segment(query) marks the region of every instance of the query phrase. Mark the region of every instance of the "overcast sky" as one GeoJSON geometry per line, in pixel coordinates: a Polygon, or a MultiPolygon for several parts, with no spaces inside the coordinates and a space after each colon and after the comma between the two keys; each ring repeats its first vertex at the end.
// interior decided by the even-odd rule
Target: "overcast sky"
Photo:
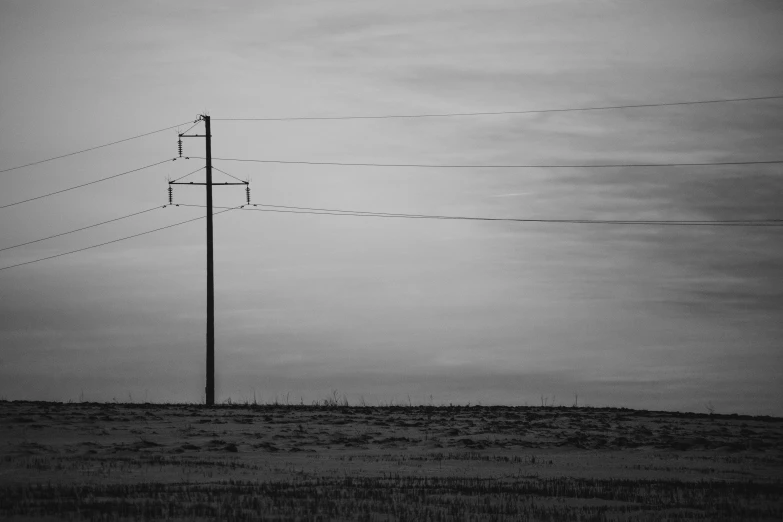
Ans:
{"type": "MultiPolygon", "coordinates": [[[[424,164],[581,164],[749,161],[782,159],[783,100],[598,111],[444,118],[245,122],[218,119],[536,110],[783,95],[783,8],[778,0],[614,0],[154,2],[0,1],[0,170],[198,119],[205,110],[213,117],[213,155],[219,158],[424,164]]],[[[352,402],[540,404],[542,396],[558,404],[579,404],[674,410],[783,415],[783,228],[672,227],[424,220],[236,211],[215,217],[217,399],[317,401],[337,390],[352,402]]],[[[200,221],[67,256],[0,271],[0,396],[7,399],[202,401],[204,385],[205,321],[205,221],[200,221]]],[[[781,219],[782,165],[647,168],[429,169],[264,164],[215,160],[215,166],[239,178],[251,177],[254,203],[420,214],[555,219],[781,219]]],[[[0,249],[166,204],[166,177],[183,176],[205,162],[183,159],[0,211],[0,249]]],[[[176,157],[177,133],[173,130],[0,175],[0,206],[176,157]]],[[[0,252],[0,268],[100,243],[204,215],[203,207],[170,207],[66,236],[0,252]]],[[[215,204],[235,206],[245,201],[242,187],[215,188],[215,204]]],[[[176,187],[175,202],[203,205],[204,187],[176,187]]],[[[185,155],[204,156],[203,139],[188,139],[185,155]]],[[[214,181],[232,181],[217,171],[214,181]]]]}

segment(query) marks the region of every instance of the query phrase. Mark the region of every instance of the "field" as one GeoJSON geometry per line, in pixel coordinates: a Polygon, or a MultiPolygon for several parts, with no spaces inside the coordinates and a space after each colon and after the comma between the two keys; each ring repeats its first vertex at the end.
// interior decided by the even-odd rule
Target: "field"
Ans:
{"type": "Polygon", "coordinates": [[[733,520],[783,520],[783,419],[774,418],[589,408],[547,407],[429,406],[348,407],[332,400],[319,405],[185,405],[0,402],[0,520],[260,520],[463,521],[576,520],[588,521],[733,520]]]}

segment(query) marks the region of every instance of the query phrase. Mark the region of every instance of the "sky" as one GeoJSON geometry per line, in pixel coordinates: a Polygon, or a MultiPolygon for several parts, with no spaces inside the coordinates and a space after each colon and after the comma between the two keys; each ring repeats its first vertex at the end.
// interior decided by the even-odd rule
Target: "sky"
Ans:
{"type": "MultiPolygon", "coordinates": [[[[639,0],[303,1],[163,2],[0,0],[0,170],[179,125],[183,132],[204,112],[211,116],[215,167],[251,183],[253,203],[381,212],[483,217],[608,220],[714,220],[781,219],[782,164],[679,167],[575,168],[412,168],[236,162],[240,159],[354,163],[477,165],[565,165],[761,161],[782,159],[783,99],[628,109],[437,118],[259,121],[230,119],[392,115],[542,110],[783,95],[783,9],[777,0],[639,0]]],[[[215,217],[216,400],[314,402],[336,394],[355,404],[435,404],[580,405],[783,416],[783,228],[644,226],[376,218],[235,210],[215,217]]],[[[206,237],[204,220],[0,272],[0,397],[9,400],[202,402],[205,396],[206,237]]],[[[168,181],[204,166],[204,139],[184,139],[185,158],[0,210],[0,269],[204,216],[204,207],[166,206],[168,181]],[[150,209],[141,215],[17,248],[11,246],[150,209]]],[[[178,128],[1,174],[0,207],[177,157],[178,128]]],[[[242,186],[215,187],[215,205],[234,207],[245,202],[242,186]]],[[[174,203],[204,205],[204,186],[176,186],[174,203]]],[[[203,170],[187,179],[204,182],[203,170]]],[[[233,180],[215,171],[215,182],[233,180]]]]}

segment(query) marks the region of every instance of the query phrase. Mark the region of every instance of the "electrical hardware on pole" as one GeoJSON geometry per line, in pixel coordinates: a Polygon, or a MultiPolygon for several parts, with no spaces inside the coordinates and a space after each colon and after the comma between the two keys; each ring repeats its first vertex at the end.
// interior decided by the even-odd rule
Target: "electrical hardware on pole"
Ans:
{"type": "MultiPolygon", "coordinates": [[[[196,135],[179,134],[178,146],[180,157],[182,156],[182,137],[205,137],[206,183],[179,183],[175,181],[169,181],[169,203],[173,203],[173,192],[172,185],[178,184],[197,185],[206,185],[206,191],[207,273],[207,304],[206,347],[206,385],[205,390],[206,404],[212,407],[215,403],[215,359],[214,355],[215,345],[214,300],[214,271],[213,248],[213,208],[212,189],[213,185],[212,178],[211,123],[209,115],[201,115],[197,121],[205,121],[205,135],[196,135]]],[[[247,200],[249,204],[249,181],[239,183],[222,183],[218,185],[246,185],[247,200]]]]}

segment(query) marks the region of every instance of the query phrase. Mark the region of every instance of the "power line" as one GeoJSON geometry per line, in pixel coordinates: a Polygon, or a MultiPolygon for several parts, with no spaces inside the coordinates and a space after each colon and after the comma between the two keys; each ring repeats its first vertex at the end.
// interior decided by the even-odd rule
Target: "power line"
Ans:
{"type": "Polygon", "coordinates": [[[186,130],[182,132],[178,132],[178,134],[186,134],[196,126],[203,120],[199,119],[192,123],[194,124],[186,130]]]}
{"type": "MultiPolygon", "coordinates": [[[[202,219],[203,219],[207,216],[201,216],[199,217],[158,228],[151,230],[128,236],[75,250],[54,255],[8,266],[0,267],[0,271],[16,267],[51,259],[64,256],[114,243],[156,232],[202,219]]],[[[221,214],[237,208],[238,207],[220,207],[226,209],[212,214],[214,215],[221,214]]]]}
{"type": "Polygon", "coordinates": [[[212,168],[238,181],[242,182],[246,181],[241,179],[240,179],[235,176],[224,171],[218,168],[213,166],[212,168]]]}
{"type": "MultiPolygon", "coordinates": [[[[477,217],[386,213],[329,209],[307,211],[293,209],[306,208],[310,207],[290,207],[275,205],[265,205],[273,208],[244,208],[244,206],[230,207],[213,207],[224,209],[212,215],[216,215],[235,210],[245,210],[266,212],[344,216],[390,218],[489,221],[562,224],[640,225],[711,226],[768,227],[778,227],[783,226],[783,219],[753,220],[702,221],[632,220],[538,219],[477,217]]],[[[207,216],[199,217],[143,232],[75,250],[4,267],[0,267],[0,271],[16,267],[56,258],[149,234],[202,219],[207,216]]],[[[177,206],[204,208],[203,205],[178,204],[177,206]]],[[[150,209],[139,213],[147,212],[155,209],[150,209]]],[[[99,223],[91,226],[97,226],[104,223],[99,223]]],[[[78,231],[74,230],[61,235],[78,231]]],[[[110,221],[115,221],[129,216],[110,221]]],[[[50,238],[44,238],[38,241],[50,238]]]]}
{"type": "Polygon", "coordinates": [[[125,142],[158,133],[177,128],[178,127],[191,122],[185,122],[173,126],[153,131],[128,138],[123,139],[109,143],[92,147],[85,149],[30,163],[14,167],[4,169],[0,171],[2,173],[27,167],[75,155],[94,150],[125,142]]]}
{"type": "Polygon", "coordinates": [[[693,105],[766,100],[783,99],[783,94],[774,96],[752,97],[693,101],[662,103],[634,104],[624,105],[553,109],[526,110],[506,111],[427,114],[385,115],[353,116],[311,117],[250,118],[213,118],[214,121],[294,121],[317,120],[346,120],[371,119],[432,118],[501,115],[528,114],[562,112],[593,111],[640,108],[693,105]]]}
{"type": "Polygon", "coordinates": [[[176,182],[200,171],[201,170],[205,169],[205,167],[203,166],[185,175],[170,181],[171,183],[176,182]]]}
{"type": "Polygon", "coordinates": [[[58,234],[35,240],[7,247],[0,248],[0,251],[8,250],[35,243],[58,237],[106,224],[118,221],[139,215],[164,207],[158,206],[148,209],[127,215],[91,225],[58,234]]]}
{"type": "MultiPolygon", "coordinates": [[[[442,164],[396,164],[374,163],[328,162],[302,161],[272,160],[228,158],[221,158],[213,157],[212,160],[282,164],[318,165],[345,166],[420,168],[614,168],[647,167],[672,167],[705,166],[751,165],[768,164],[782,164],[783,160],[745,161],[670,163],[637,163],[615,164],[524,164],[489,165],[442,164]]],[[[189,158],[202,159],[206,158],[192,156],[189,158]]]]}
{"type": "Polygon", "coordinates": [[[453,216],[423,215],[409,215],[386,213],[352,212],[348,211],[307,211],[264,209],[253,208],[244,210],[251,210],[267,212],[346,216],[388,218],[418,219],[457,220],[507,222],[541,223],[556,224],[589,224],[612,225],[685,226],[717,226],[772,227],[783,226],[783,222],[751,221],[743,222],[721,221],[668,221],[664,220],[656,221],[608,220],[568,219],[532,219],[453,216]]]}
{"type": "MultiPolygon", "coordinates": [[[[679,224],[726,223],[751,224],[771,222],[783,222],[783,219],[728,220],[619,220],[615,221],[611,220],[607,221],[595,220],[550,220],[522,219],[521,221],[565,222],[590,223],[596,222],[603,223],[626,223],[631,224],[635,223],[646,224],[674,223],[679,224]]],[[[344,210],[324,208],[291,206],[264,204],[259,203],[258,206],[288,209],[320,211],[333,212],[346,212],[358,215],[362,215],[366,214],[371,215],[419,218],[454,219],[494,219],[506,220],[508,218],[476,218],[453,216],[437,216],[420,214],[376,212],[356,210],[344,210]]],[[[514,221],[520,221],[520,219],[513,218],[514,221]]]]}
{"type": "Polygon", "coordinates": [[[104,181],[149,168],[171,161],[176,161],[176,158],[169,160],[165,160],[121,173],[89,182],[39,196],[1,206],[0,209],[6,208],[28,202],[40,199],[65,192],[104,181]]]}
{"type": "MultiPolygon", "coordinates": [[[[213,207],[267,212],[346,216],[391,218],[485,221],[561,224],[589,224],[612,225],[649,225],[704,226],[750,226],[757,227],[774,226],[772,227],[783,226],[783,219],[745,220],[603,220],[581,219],[547,219],[525,218],[503,218],[433,215],[396,213],[385,213],[364,211],[273,205],[257,204],[261,206],[272,207],[268,209],[240,207],[213,207]]],[[[204,208],[202,205],[178,204],[177,206],[204,208]]]]}

